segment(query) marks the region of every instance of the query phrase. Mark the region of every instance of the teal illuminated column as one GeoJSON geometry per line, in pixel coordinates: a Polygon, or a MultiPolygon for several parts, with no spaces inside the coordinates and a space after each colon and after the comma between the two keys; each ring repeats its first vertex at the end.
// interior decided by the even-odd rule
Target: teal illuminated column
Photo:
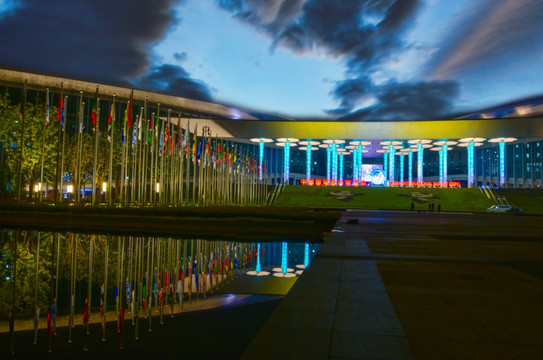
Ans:
{"type": "Polygon", "coordinates": [[[363,181],[362,174],[363,176],[363,145],[359,145],[358,148],[358,179],[360,182],[363,181]]]}
{"type": "Polygon", "coordinates": [[[417,182],[419,187],[422,186],[423,182],[423,147],[420,141],[417,145],[417,182]]]}
{"type": "Polygon", "coordinates": [[[304,262],[303,264],[305,269],[308,265],[309,259],[309,244],[307,243],[305,243],[304,252],[304,262]]]}
{"type": "Polygon", "coordinates": [[[306,153],[306,178],[308,182],[311,178],[311,157],[312,145],[308,144],[307,146],[306,153]]]}
{"type": "Polygon", "coordinates": [[[505,187],[506,182],[505,173],[505,142],[499,142],[499,157],[500,177],[500,187],[505,187]]]}
{"type": "Polygon", "coordinates": [[[344,154],[342,153],[343,154],[339,154],[339,180],[343,181],[344,179],[344,154]]]}
{"type": "Polygon", "coordinates": [[[282,244],[281,263],[282,272],[285,273],[287,273],[288,272],[287,263],[288,247],[288,243],[287,242],[283,242],[282,244]]]}
{"type": "Polygon", "coordinates": [[[336,185],[337,184],[338,176],[338,164],[337,153],[337,144],[332,144],[332,183],[333,181],[336,185]]]}
{"type": "Polygon", "coordinates": [[[392,182],[394,182],[395,162],[395,153],[394,144],[393,146],[392,144],[388,146],[389,158],[389,173],[388,177],[389,181],[389,187],[392,182]]]}
{"type": "Polygon", "coordinates": [[[441,149],[442,150],[438,150],[439,158],[439,177],[440,187],[443,187],[443,152],[445,152],[441,149]]]}
{"type": "Polygon", "coordinates": [[[388,178],[388,154],[385,150],[383,153],[383,169],[386,177],[387,176],[388,178]]]}
{"type": "Polygon", "coordinates": [[[442,154],[443,160],[443,176],[442,187],[447,185],[448,171],[448,145],[443,145],[443,152],[442,150],[443,156],[442,154]]]}
{"type": "Polygon", "coordinates": [[[284,151],[284,183],[288,184],[289,180],[289,176],[290,158],[290,142],[286,141],[288,142],[285,142],[284,151]]]}
{"type": "Polygon", "coordinates": [[[261,245],[259,242],[257,245],[257,256],[256,273],[261,272],[261,264],[260,259],[261,245]]]}
{"type": "Polygon", "coordinates": [[[263,174],[263,167],[264,149],[265,144],[262,140],[260,143],[259,141],[259,180],[262,180],[263,174]]]}
{"type": "Polygon", "coordinates": [[[412,185],[412,173],[413,157],[413,153],[411,150],[408,154],[408,183],[411,188],[412,185]]]}
{"type": "Polygon", "coordinates": [[[331,178],[331,151],[332,151],[331,147],[327,147],[326,149],[327,155],[327,178],[328,184],[330,184],[331,178]]]}
{"type": "Polygon", "coordinates": [[[353,154],[353,181],[358,181],[358,151],[355,147],[353,150],[352,156],[353,154]]]}
{"type": "Polygon", "coordinates": [[[400,154],[400,180],[399,178],[400,183],[400,187],[403,187],[404,185],[404,154],[402,154],[404,153],[400,154]]]}
{"type": "Polygon", "coordinates": [[[467,147],[468,163],[468,187],[473,189],[474,185],[474,152],[475,144],[473,141],[469,142],[467,147]]]}

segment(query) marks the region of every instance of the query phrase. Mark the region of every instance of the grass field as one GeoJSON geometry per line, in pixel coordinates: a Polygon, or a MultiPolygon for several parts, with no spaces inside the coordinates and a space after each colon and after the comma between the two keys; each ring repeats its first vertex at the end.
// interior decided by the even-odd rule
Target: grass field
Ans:
{"type": "Polygon", "coordinates": [[[436,211],[439,204],[444,211],[452,210],[463,211],[484,211],[495,202],[489,199],[478,189],[457,188],[453,189],[429,188],[393,188],[361,187],[287,186],[274,204],[278,206],[298,206],[344,208],[375,209],[397,209],[408,210],[413,202],[415,210],[428,210],[429,204],[433,203],[436,211]]]}
{"type": "Polygon", "coordinates": [[[526,212],[533,213],[543,213],[543,189],[501,189],[496,191],[497,194],[506,198],[508,202],[512,204],[513,206],[523,208],[526,212]]]}

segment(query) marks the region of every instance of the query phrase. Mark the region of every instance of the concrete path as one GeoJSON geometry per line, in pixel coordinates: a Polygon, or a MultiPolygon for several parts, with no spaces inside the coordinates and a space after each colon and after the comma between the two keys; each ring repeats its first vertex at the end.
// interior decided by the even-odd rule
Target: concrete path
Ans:
{"type": "Polygon", "coordinates": [[[541,217],[488,214],[405,213],[346,211],[337,225],[337,231],[330,234],[312,262],[272,314],[245,352],[243,359],[482,359],[543,359],[543,314],[541,307],[543,296],[543,222],[541,217]],[[345,222],[351,219],[359,223],[350,225],[345,222]]]}

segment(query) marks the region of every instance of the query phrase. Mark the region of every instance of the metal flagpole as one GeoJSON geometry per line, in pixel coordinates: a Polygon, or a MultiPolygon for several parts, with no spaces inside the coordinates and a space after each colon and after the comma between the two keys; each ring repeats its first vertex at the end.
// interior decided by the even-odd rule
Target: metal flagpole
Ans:
{"type": "MultiPolygon", "coordinates": [[[[59,185],[59,174],[60,170],[59,168],[60,162],[61,130],[61,126],[60,121],[58,121],[58,140],[57,144],[56,163],[56,169],[54,187],[54,199],[55,204],[58,204],[59,200],[58,183],[59,185]]],[[[61,82],[61,85],[59,97],[59,105],[61,104],[63,97],[63,82],[61,82]]],[[[60,112],[62,111],[61,107],[57,106],[57,120],[61,120],[60,119],[60,112]]]]}
{"type": "Polygon", "coordinates": [[[49,99],[49,88],[47,88],[46,91],[46,103],[45,118],[43,124],[42,144],[41,155],[41,160],[40,183],[38,184],[39,194],[39,202],[41,203],[43,198],[43,194],[42,187],[44,183],[43,176],[44,178],[43,172],[44,174],[44,161],[45,143],[46,131],[46,127],[49,123],[49,112],[50,108],[49,99]]]}
{"type": "MultiPolygon", "coordinates": [[[[24,150],[25,143],[24,141],[25,119],[25,113],[27,94],[26,88],[27,86],[27,80],[25,80],[22,91],[23,93],[23,97],[20,116],[21,116],[21,138],[19,145],[19,152],[18,171],[17,194],[17,202],[21,202],[22,175],[22,169],[24,150]]],[[[33,189],[29,189],[30,191],[33,189]]]]}
{"type": "Polygon", "coordinates": [[[115,113],[115,102],[116,94],[113,94],[113,98],[110,110],[110,115],[108,121],[110,125],[110,136],[109,134],[110,144],[109,161],[108,182],[107,191],[108,205],[111,206],[112,204],[113,193],[112,188],[113,164],[113,151],[114,135],[115,113]]]}
{"type": "Polygon", "coordinates": [[[74,191],[76,204],[79,204],[80,200],[81,170],[80,172],[81,164],[81,147],[82,137],[81,130],[82,132],[83,110],[83,93],[84,92],[80,91],[79,104],[78,108],[79,110],[78,114],[77,137],[76,162],[74,179],[75,181],[75,187],[74,191]]]}
{"type": "Polygon", "coordinates": [[[63,180],[64,170],[64,165],[65,143],[65,136],[66,138],[65,131],[66,125],[65,123],[67,119],[66,114],[66,108],[68,99],[68,95],[64,97],[63,112],[61,116],[62,140],[61,162],[60,165],[60,191],[61,201],[62,199],[63,180]]]}
{"type": "Polygon", "coordinates": [[[94,207],[96,200],[96,194],[97,172],[97,161],[99,140],[98,135],[99,137],[99,103],[100,99],[98,97],[98,87],[97,85],[96,94],[96,111],[94,129],[94,154],[93,163],[92,186],[92,198],[91,203],[94,207]]]}

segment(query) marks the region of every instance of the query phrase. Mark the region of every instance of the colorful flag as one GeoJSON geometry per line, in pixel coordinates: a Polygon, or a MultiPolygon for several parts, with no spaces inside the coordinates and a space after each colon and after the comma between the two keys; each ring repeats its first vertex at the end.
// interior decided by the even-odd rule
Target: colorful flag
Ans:
{"type": "Polygon", "coordinates": [[[127,113],[127,125],[129,129],[130,129],[132,125],[131,121],[132,111],[132,103],[133,91],[132,91],[129,98],[127,113]]]}
{"type": "Polygon", "coordinates": [[[110,111],[107,122],[108,126],[108,142],[111,142],[111,135],[112,121],[114,124],[114,119],[115,113],[114,115],[115,109],[115,104],[114,100],[111,104],[110,109],[110,111]]]}
{"type": "Polygon", "coordinates": [[[143,113],[144,109],[142,106],[140,109],[140,113],[138,125],[138,136],[137,140],[140,141],[142,140],[142,122],[146,120],[143,119],[143,113]]]}

